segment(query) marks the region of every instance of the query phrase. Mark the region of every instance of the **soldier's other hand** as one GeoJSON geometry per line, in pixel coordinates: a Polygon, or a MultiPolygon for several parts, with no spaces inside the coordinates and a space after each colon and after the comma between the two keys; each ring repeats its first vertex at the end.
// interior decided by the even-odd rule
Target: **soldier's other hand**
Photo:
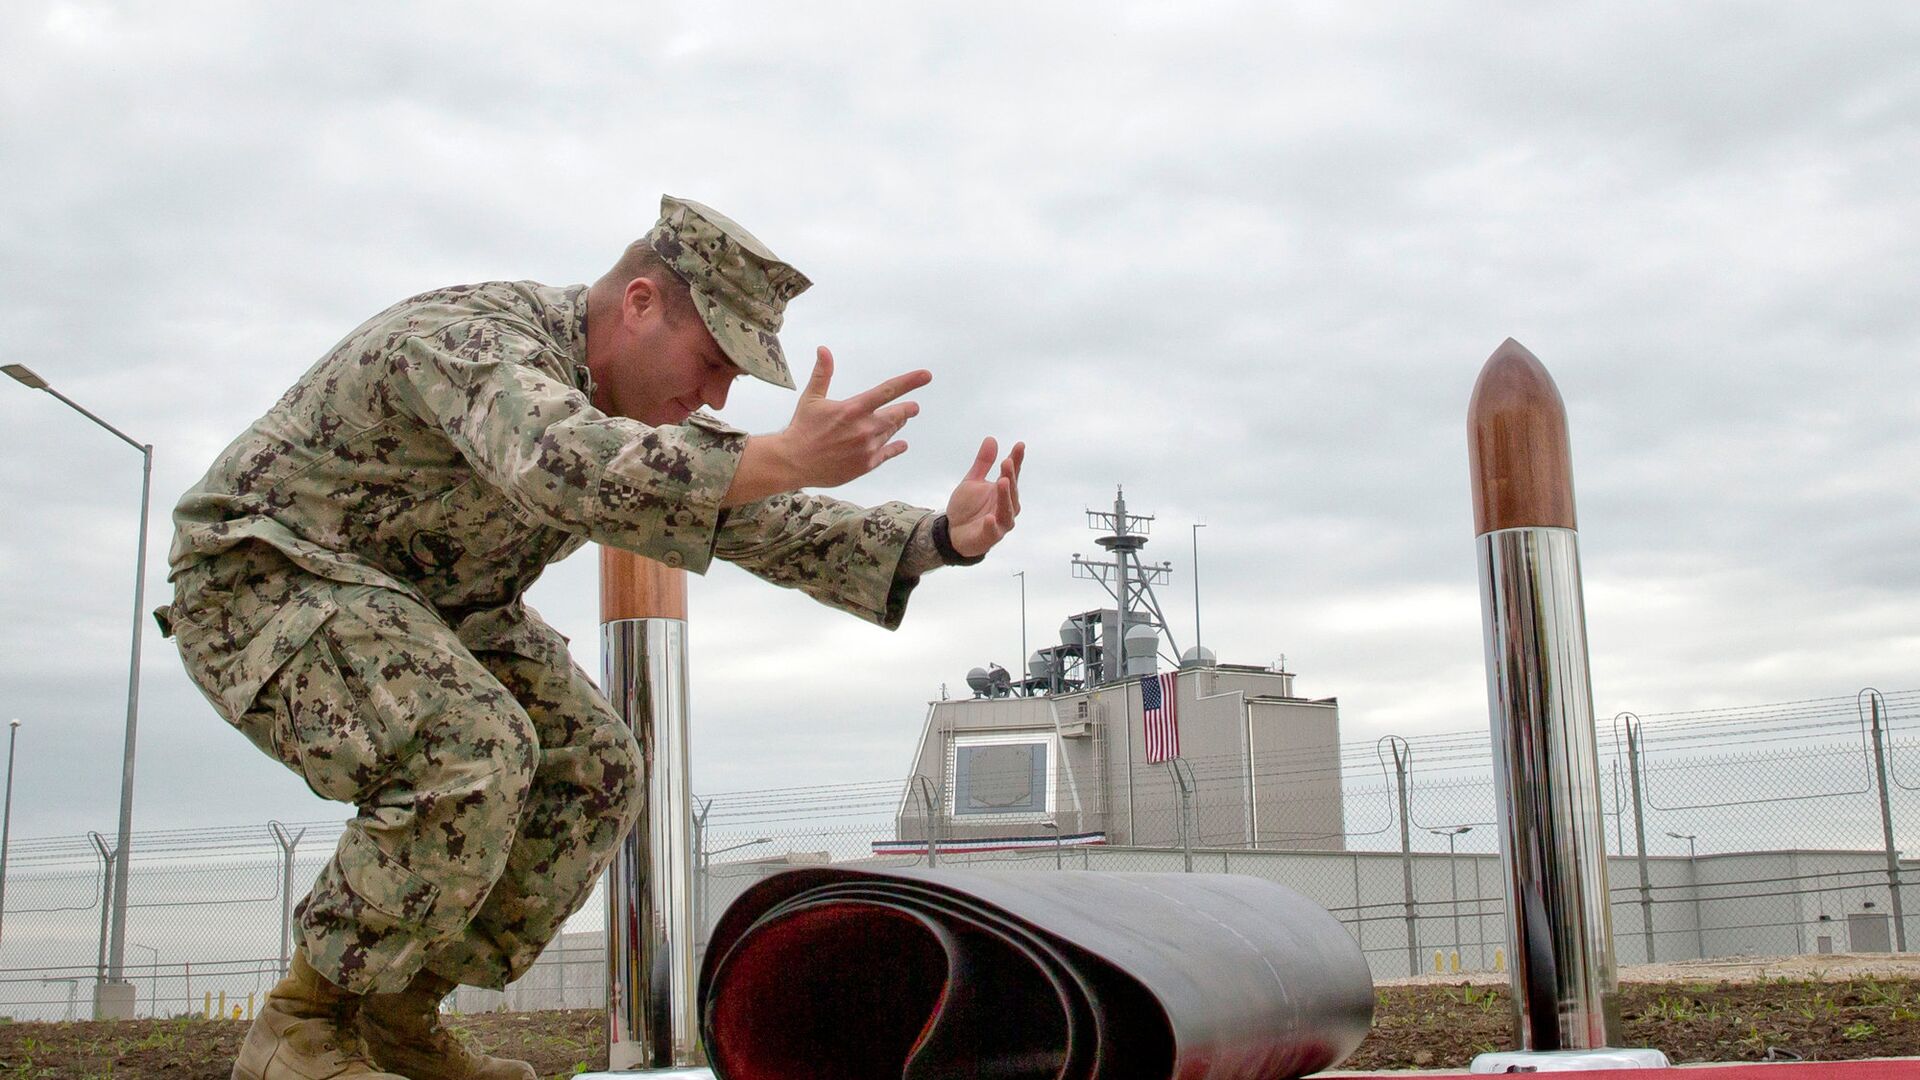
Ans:
{"type": "Polygon", "coordinates": [[[1018,484],[1025,453],[1024,442],[1015,443],[1011,452],[1000,464],[997,477],[988,478],[998,451],[996,440],[990,436],[984,439],[970,469],[951,495],[947,508],[949,540],[958,554],[971,558],[985,554],[1013,529],[1020,507],[1018,484]]]}
{"type": "Polygon", "coordinates": [[[907,450],[907,443],[894,437],[919,411],[919,403],[897,400],[931,382],[932,375],[924,369],[901,374],[842,401],[827,397],[834,367],[831,351],[822,345],[817,351],[817,360],[787,428],[779,434],[785,452],[801,474],[801,487],[831,487],[850,482],[907,450]]]}

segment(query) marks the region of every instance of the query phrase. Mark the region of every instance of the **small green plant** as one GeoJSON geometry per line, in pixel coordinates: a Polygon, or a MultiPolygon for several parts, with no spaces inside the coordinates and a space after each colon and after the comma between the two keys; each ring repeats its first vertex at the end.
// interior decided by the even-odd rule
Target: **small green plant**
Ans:
{"type": "Polygon", "coordinates": [[[1905,1003],[1906,997],[1904,990],[1900,986],[1884,984],[1874,981],[1868,981],[1858,989],[1863,1003],[1876,1006],[1899,1006],[1905,1003]]]}
{"type": "Polygon", "coordinates": [[[1483,1013],[1490,1013],[1496,1011],[1500,1005],[1500,996],[1494,988],[1479,988],[1472,984],[1466,984],[1463,988],[1462,1000],[1464,1004],[1478,1008],[1483,1013]]]}
{"type": "Polygon", "coordinates": [[[1661,995],[1647,1009],[1647,1015],[1653,1018],[1677,1022],[1683,1022],[1693,1018],[1697,1011],[1697,1004],[1693,999],[1685,997],[1675,998],[1661,995]]]}
{"type": "Polygon", "coordinates": [[[1878,1032],[1875,1026],[1867,1021],[1859,1020],[1848,1024],[1842,1028],[1840,1033],[1843,1038],[1854,1041],[1869,1038],[1878,1032]]]}

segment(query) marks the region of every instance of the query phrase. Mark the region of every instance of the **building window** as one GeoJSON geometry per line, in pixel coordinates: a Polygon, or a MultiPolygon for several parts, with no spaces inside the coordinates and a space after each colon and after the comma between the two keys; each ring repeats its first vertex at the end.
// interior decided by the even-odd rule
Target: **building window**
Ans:
{"type": "Polygon", "coordinates": [[[950,760],[950,813],[956,818],[978,818],[993,817],[1009,820],[1043,820],[1053,813],[1053,772],[1055,749],[1051,734],[956,735],[950,760]]]}

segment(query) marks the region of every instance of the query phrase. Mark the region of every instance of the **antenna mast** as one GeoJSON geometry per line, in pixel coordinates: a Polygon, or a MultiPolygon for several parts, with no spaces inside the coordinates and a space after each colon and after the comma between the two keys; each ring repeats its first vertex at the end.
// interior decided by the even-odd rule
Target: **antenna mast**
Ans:
{"type": "MultiPolygon", "coordinates": [[[[1076,553],[1071,560],[1075,578],[1097,580],[1116,602],[1117,624],[1109,632],[1117,662],[1113,669],[1113,679],[1123,679],[1127,674],[1126,632],[1129,625],[1150,625],[1165,637],[1176,659],[1180,654],[1152,587],[1170,580],[1171,563],[1146,564],[1140,561],[1140,550],[1147,544],[1153,516],[1128,513],[1122,488],[1118,486],[1112,512],[1087,510],[1089,528],[1105,532],[1094,541],[1113,555],[1111,561],[1089,561],[1076,553]]],[[[1089,672],[1089,684],[1108,681],[1089,672]]]]}

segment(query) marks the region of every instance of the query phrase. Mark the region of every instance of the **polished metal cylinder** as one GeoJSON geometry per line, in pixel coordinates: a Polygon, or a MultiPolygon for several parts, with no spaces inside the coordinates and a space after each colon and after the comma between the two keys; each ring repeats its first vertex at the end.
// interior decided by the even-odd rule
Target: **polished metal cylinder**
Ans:
{"type": "Polygon", "coordinates": [[[1499,822],[1509,901],[1507,914],[1520,1049],[1531,1051],[1584,1050],[1619,1044],[1620,1030],[1577,536],[1569,527],[1516,527],[1482,533],[1477,543],[1499,822]]]}
{"type": "Polygon", "coordinates": [[[615,1070],[662,1070],[699,1064],[693,912],[693,827],[689,778],[686,624],[684,618],[617,618],[603,623],[604,686],[610,702],[630,726],[642,752],[647,804],[606,875],[608,912],[608,1025],[609,1067],[615,1070]]]}

